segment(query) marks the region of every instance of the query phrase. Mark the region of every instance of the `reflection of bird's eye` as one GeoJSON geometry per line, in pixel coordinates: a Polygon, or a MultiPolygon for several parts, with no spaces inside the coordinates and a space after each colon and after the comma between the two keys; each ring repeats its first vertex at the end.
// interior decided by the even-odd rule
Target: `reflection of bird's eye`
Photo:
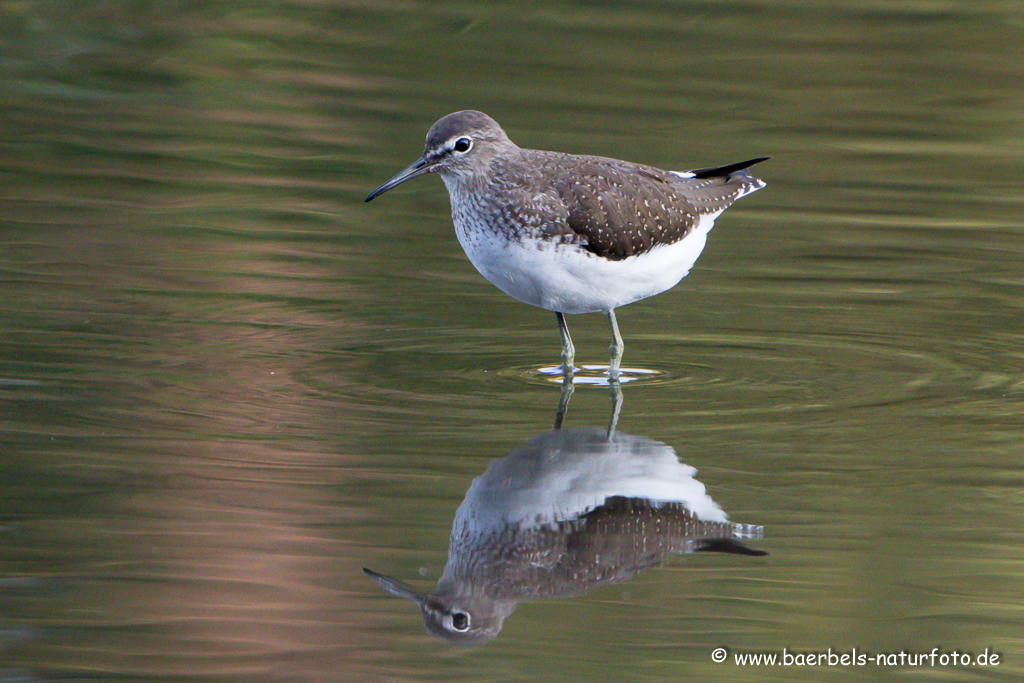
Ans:
{"type": "Polygon", "coordinates": [[[460,631],[468,630],[470,621],[469,617],[466,613],[460,612],[456,612],[452,614],[452,625],[455,630],[460,631]]]}

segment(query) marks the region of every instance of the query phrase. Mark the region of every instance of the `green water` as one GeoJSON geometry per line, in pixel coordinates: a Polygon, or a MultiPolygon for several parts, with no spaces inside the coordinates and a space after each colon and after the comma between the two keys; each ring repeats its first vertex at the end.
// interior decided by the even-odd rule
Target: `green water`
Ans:
{"type": "MultiPolygon", "coordinates": [[[[0,4],[0,605],[0,681],[671,681],[712,677],[718,680],[1018,680],[1024,672],[1024,371],[1024,227],[1020,178],[1024,175],[1024,11],[1017,2],[320,3],[30,2],[0,4]],[[494,642],[474,650],[454,649],[426,634],[414,606],[378,590],[361,572],[367,566],[428,591],[444,570],[453,516],[475,476],[553,425],[559,388],[530,378],[529,369],[558,364],[559,342],[552,315],[508,299],[475,273],[455,239],[441,182],[420,178],[366,205],[362,196],[419,155],[427,127],[444,113],[465,107],[487,111],[523,146],[604,155],[680,170],[772,155],[757,171],[769,185],[723,214],[692,274],[671,292],[619,310],[628,366],[657,370],[659,379],[626,385],[618,430],[669,445],[734,521],[764,526],[766,557],[691,554],[576,598],[522,603],[494,642]],[[720,645],[732,653],[996,651],[999,666],[746,667],[710,659],[720,645]]],[[[583,386],[571,398],[566,427],[604,427],[610,417],[607,389],[583,386]]],[[[603,317],[570,318],[580,362],[602,363],[609,340],[603,317]]]]}

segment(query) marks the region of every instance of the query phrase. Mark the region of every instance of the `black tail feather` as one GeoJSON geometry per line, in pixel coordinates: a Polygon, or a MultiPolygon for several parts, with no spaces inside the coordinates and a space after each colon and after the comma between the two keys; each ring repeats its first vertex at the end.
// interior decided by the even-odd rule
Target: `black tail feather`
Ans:
{"type": "Polygon", "coordinates": [[[760,157],[741,162],[719,167],[707,168],[690,171],[696,179],[705,178],[724,177],[729,175],[738,171],[744,170],[755,164],[768,160],[771,157],[760,157]]]}
{"type": "Polygon", "coordinates": [[[765,551],[748,548],[733,539],[727,538],[719,539],[705,539],[699,547],[695,548],[694,552],[716,552],[745,555],[758,556],[764,556],[769,554],[765,551]]]}

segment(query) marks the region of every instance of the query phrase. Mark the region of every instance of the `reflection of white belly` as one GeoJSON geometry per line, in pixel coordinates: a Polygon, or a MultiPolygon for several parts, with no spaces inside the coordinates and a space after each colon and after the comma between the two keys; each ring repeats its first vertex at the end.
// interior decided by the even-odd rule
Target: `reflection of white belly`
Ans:
{"type": "Polygon", "coordinates": [[[574,245],[561,244],[530,238],[508,239],[489,226],[474,221],[475,217],[453,212],[456,234],[469,259],[483,276],[502,291],[520,301],[549,310],[570,314],[606,311],[663,292],[678,283],[689,271],[703,249],[716,215],[705,215],[698,226],[685,239],[670,245],[658,246],[643,254],[616,261],[596,256],[574,245]]]}
{"type": "Polygon", "coordinates": [[[704,485],[695,479],[696,469],[680,462],[673,448],[663,443],[618,432],[610,438],[604,429],[557,429],[538,435],[506,457],[492,462],[485,473],[474,480],[456,514],[455,528],[471,519],[492,525],[515,524],[528,528],[576,518],[600,506],[613,497],[648,500],[654,503],[676,503],[684,506],[702,521],[726,522],[728,517],[707,493],[704,485]]]}

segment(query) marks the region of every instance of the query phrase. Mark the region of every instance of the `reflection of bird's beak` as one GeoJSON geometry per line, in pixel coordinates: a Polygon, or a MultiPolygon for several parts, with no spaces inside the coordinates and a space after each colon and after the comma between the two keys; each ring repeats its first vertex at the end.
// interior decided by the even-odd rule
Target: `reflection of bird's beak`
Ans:
{"type": "Polygon", "coordinates": [[[414,602],[422,608],[423,605],[426,600],[426,596],[418,593],[408,585],[396,580],[377,573],[364,567],[363,571],[369,577],[383,590],[388,593],[414,602]]]}
{"type": "Polygon", "coordinates": [[[424,174],[428,172],[429,166],[425,157],[422,157],[401,171],[392,178],[374,190],[364,199],[367,203],[379,195],[408,180],[424,174]]]}

